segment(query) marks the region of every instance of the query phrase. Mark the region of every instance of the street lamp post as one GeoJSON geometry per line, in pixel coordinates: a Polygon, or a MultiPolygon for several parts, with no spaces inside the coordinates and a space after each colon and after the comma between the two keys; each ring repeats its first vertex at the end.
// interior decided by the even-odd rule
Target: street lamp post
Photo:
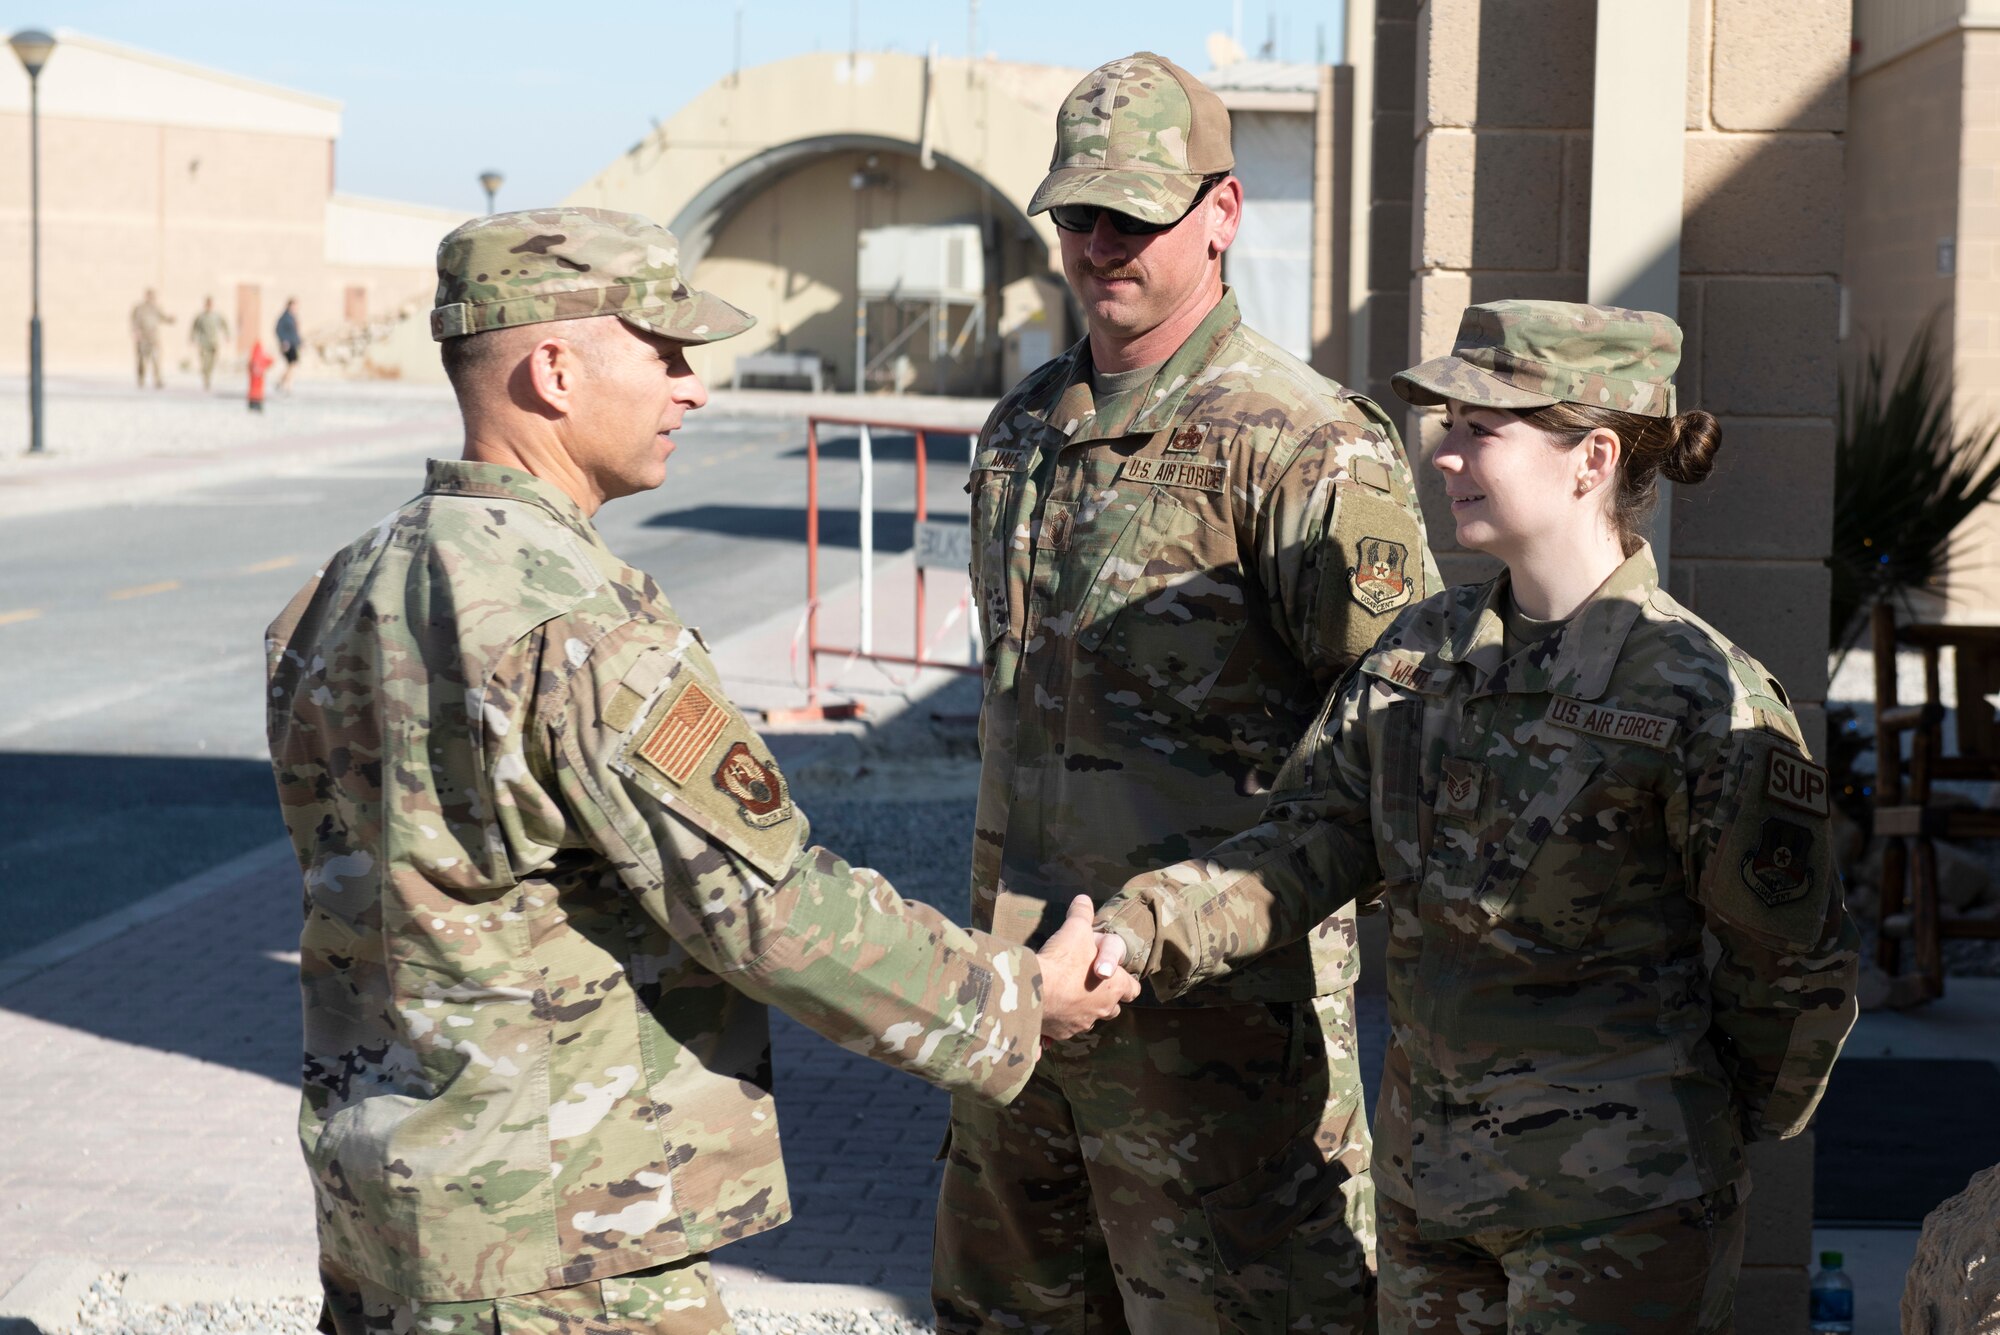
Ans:
{"type": "Polygon", "coordinates": [[[480,174],[479,181],[485,193],[487,202],[487,212],[489,216],[493,214],[495,197],[504,182],[504,175],[497,171],[489,170],[480,174]]]}
{"type": "Polygon", "coordinates": [[[43,406],[42,331],[39,308],[39,159],[38,77],[56,44],[51,36],[39,30],[22,30],[11,35],[10,44],[30,78],[31,195],[31,315],[29,337],[30,367],[29,401],[30,411],[30,454],[44,453],[43,406]]]}

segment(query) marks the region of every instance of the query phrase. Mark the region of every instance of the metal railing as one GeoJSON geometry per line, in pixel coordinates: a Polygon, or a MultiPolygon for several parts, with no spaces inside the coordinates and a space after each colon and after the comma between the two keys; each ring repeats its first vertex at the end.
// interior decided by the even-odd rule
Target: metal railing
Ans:
{"type": "Polygon", "coordinates": [[[935,657],[932,639],[926,638],[927,573],[930,568],[965,568],[969,547],[951,541],[952,526],[936,525],[928,517],[928,441],[934,435],[968,436],[968,468],[977,444],[976,434],[960,427],[869,418],[814,416],[807,420],[807,609],[804,622],[807,708],[782,712],[786,719],[852,717],[862,712],[857,702],[823,705],[819,663],[822,656],[973,674],[980,672],[969,587],[939,633],[949,630],[963,614],[974,659],[969,664],[935,657]],[[915,440],[914,567],[912,654],[881,652],[875,646],[875,481],[874,434],[877,430],[911,434],[915,440]],[[860,490],[858,505],[860,570],[858,635],[853,645],[822,640],[820,629],[821,465],[820,431],[829,425],[857,429],[860,490]]]}

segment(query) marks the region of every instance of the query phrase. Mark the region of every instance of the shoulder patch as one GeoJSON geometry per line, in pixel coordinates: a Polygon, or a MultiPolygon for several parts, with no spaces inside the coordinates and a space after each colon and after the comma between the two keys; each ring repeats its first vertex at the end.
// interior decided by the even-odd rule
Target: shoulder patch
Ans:
{"type": "Polygon", "coordinates": [[[1565,696],[1554,696],[1545,714],[1545,721],[1560,727],[1615,741],[1633,743],[1663,750],[1670,748],[1679,726],[1674,720],[1637,711],[1623,710],[1565,696]]]}
{"type": "Polygon", "coordinates": [[[1775,908],[1804,898],[1814,887],[1817,872],[1814,852],[1815,830],[1783,817],[1773,816],[1763,820],[1758,845],[1745,853],[1740,862],[1739,871],[1745,885],[1768,907],[1775,908]]]}
{"type": "Polygon", "coordinates": [[[771,879],[783,877],[797,851],[799,829],[790,820],[797,813],[784,778],[763,743],[709,675],[689,659],[684,659],[622,744],[618,766],[651,798],[738,853],[771,879]]]}
{"type": "Polygon", "coordinates": [[[676,785],[684,785],[729,724],[731,713],[690,675],[678,692],[656,713],[657,721],[632,753],[650,764],[676,785]]]}
{"type": "Polygon", "coordinates": [[[1771,800],[1823,818],[1829,814],[1829,784],[1827,772],[1822,768],[1788,752],[1774,748],[1768,754],[1766,794],[1771,800]]]}
{"type": "Polygon", "coordinates": [[[736,801],[739,814],[746,823],[757,828],[767,828],[784,820],[791,814],[788,787],[777,767],[759,758],[746,743],[738,741],[729,747],[713,771],[712,780],[717,788],[736,801]]]}

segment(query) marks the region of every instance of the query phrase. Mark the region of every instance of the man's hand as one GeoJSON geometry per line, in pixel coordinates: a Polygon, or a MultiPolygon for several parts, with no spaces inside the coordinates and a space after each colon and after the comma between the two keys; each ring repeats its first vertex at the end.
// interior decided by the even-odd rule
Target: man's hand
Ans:
{"type": "Polygon", "coordinates": [[[1139,982],[1121,968],[1125,945],[1119,937],[1092,931],[1093,905],[1088,896],[1074,897],[1063,924],[1038,953],[1043,981],[1043,1038],[1053,1040],[1068,1039],[1119,1013],[1121,1004],[1138,995],[1139,982]]]}

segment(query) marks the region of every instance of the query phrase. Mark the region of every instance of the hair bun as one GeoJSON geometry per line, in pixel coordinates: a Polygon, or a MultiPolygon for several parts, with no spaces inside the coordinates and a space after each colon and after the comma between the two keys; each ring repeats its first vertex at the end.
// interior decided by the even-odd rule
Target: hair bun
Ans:
{"type": "Polygon", "coordinates": [[[1660,473],[1674,483],[1695,484],[1704,480],[1713,470],[1715,455],[1721,444],[1721,428],[1716,418],[1708,412],[1698,410],[1678,415],[1672,422],[1672,439],[1660,466],[1660,473]]]}

